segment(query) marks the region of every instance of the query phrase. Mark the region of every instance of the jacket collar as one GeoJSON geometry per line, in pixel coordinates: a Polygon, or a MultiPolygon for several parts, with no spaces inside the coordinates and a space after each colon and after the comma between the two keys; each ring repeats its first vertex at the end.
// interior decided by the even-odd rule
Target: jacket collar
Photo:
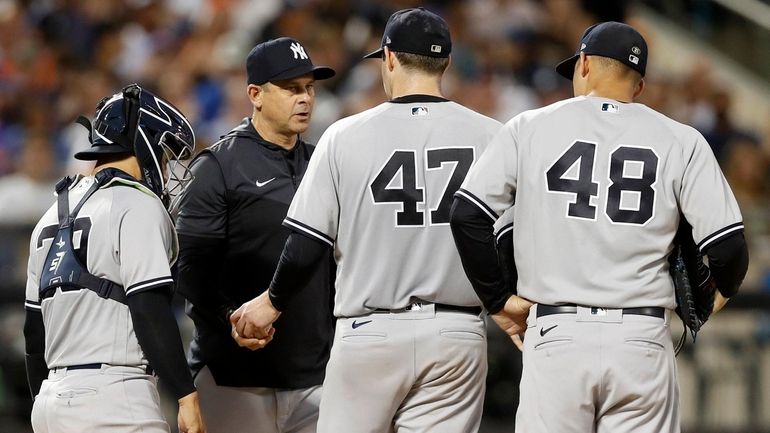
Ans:
{"type": "MultiPolygon", "coordinates": [[[[290,152],[280,146],[268,141],[261,137],[252,124],[250,118],[246,117],[242,121],[241,123],[227,134],[220,138],[231,137],[247,137],[256,140],[258,143],[271,150],[290,152]]],[[[292,151],[304,144],[303,140],[298,136],[297,143],[292,151]]]]}

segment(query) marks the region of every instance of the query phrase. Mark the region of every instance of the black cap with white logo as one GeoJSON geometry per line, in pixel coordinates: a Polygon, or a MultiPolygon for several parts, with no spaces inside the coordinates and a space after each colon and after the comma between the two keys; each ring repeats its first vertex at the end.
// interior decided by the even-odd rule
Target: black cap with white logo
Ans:
{"type": "Polygon", "coordinates": [[[384,31],[380,48],[365,56],[364,58],[373,58],[380,57],[384,47],[388,47],[391,51],[408,53],[439,58],[449,57],[452,45],[447,23],[438,15],[419,7],[397,11],[389,18],[384,31]]]}
{"type": "Polygon", "coordinates": [[[619,61],[645,76],[648,51],[647,45],[643,37],[632,27],[626,24],[612,21],[595,24],[588,28],[583,34],[578,48],[575,55],[563,61],[556,66],[556,71],[570,81],[573,77],[575,65],[581,52],[587,55],[594,55],[611,58],[619,61]]]}
{"type": "Polygon", "coordinates": [[[324,66],[315,66],[301,44],[293,38],[282,37],[258,44],[251,50],[247,57],[246,64],[248,83],[260,85],[270,81],[290,79],[313,72],[314,79],[321,80],[333,77],[336,73],[332,68],[324,66]]]}

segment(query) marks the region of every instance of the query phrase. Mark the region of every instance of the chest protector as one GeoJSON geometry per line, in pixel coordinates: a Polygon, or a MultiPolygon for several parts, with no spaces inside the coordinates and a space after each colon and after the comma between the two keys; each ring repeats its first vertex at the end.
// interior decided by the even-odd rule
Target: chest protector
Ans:
{"type": "Polygon", "coordinates": [[[64,291],[70,291],[86,289],[93,291],[102,298],[109,299],[125,304],[126,300],[125,292],[122,286],[107,279],[93,276],[77,257],[73,243],[73,228],[75,219],[82,206],[101,185],[106,184],[113,176],[120,176],[120,172],[110,169],[100,171],[96,176],[93,183],[75,207],[69,213],[69,188],[75,179],[66,177],[56,184],[58,216],[59,225],[54,239],[49,249],[39,282],[40,290],[39,295],[41,300],[55,296],[57,287],[64,291]]]}

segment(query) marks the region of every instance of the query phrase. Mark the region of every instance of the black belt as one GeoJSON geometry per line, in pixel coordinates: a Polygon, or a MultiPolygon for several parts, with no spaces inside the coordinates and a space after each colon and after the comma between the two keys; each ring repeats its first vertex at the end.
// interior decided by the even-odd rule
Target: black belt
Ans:
{"type": "MultiPolygon", "coordinates": [[[[541,317],[556,314],[573,314],[577,313],[577,306],[573,304],[563,305],[555,305],[537,304],[537,317],[541,317]]],[[[622,308],[622,314],[641,315],[661,318],[665,318],[665,309],[662,307],[639,307],[635,308],[622,308]]],[[[600,307],[585,307],[596,311],[604,309],[600,307]]]]}
{"type": "MultiPolygon", "coordinates": [[[[55,370],[65,368],[69,371],[71,370],[94,369],[101,369],[104,364],[100,363],[91,363],[89,364],[82,364],[63,367],[56,367],[52,369],[55,370]]],[[[144,369],[145,373],[149,375],[153,375],[154,371],[151,366],[148,365],[144,366],[138,366],[136,367],[144,369]]]]}
{"type": "Polygon", "coordinates": [[[399,313],[411,311],[419,311],[422,305],[434,305],[436,311],[448,311],[461,312],[474,315],[480,315],[483,309],[479,306],[460,306],[438,303],[429,303],[415,302],[404,308],[398,309],[382,309],[378,308],[373,311],[375,313],[399,313]]]}

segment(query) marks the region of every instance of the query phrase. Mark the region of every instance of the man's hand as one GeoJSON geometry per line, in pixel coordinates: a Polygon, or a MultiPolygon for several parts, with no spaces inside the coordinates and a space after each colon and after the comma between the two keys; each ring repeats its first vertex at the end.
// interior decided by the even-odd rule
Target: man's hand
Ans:
{"type": "Polygon", "coordinates": [[[205,433],[206,428],[201,415],[197,391],[195,391],[178,400],[179,409],[178,412],[178,419],[177,419],[179,431],[182,433],[205,433]]]}
{"type": "Polygon", "coordinates": [[[515,345],[521,350],[523,350],[523,345],[522,336],[527,327],[526,322],[530,307],[535,304],[527,299],[512,294],[507,301],[503,309],[496,313],[491,315],[492,318],[499,327],[510,336],[515,345]]]}
{"type": "Polygon", "coordinates": [[[275,328],[270,328],[267,338],[249,338],[241,337],[238,333],[236,329],[236,325],[232,323],[232,337],[240,347],[244,347],[249,349],[253,351],[263,348],[272,340],[275,332],[275,328]]]}
{"type": "Polygon", "coordinates": [[[721,310],[727,303],[729,298],[725,298],[717,289],[715,293],[715,294],[713,310],[712,309],[712,314],[714,314],[721,310]]]}
{"type": "Polygon", "coordinates": [[[250,301],[245,303],[230,316],[230,323],[235,326],[234,338],[237,336],[242,338],[251,339],[271,339],[274,332],[272,325],[278,318],[281,314],[272,304],[267,290],[260,295],[250,301]]]}

